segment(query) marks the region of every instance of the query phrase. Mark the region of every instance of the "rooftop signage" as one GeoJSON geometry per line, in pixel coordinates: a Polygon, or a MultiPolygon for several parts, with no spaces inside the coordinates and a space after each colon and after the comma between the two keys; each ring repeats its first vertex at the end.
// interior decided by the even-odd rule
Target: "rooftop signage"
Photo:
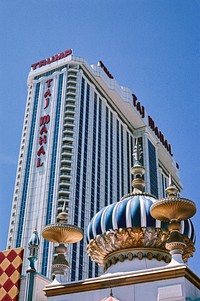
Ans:
{"type": "Polygon", "coordinates": [[[106,67],[103,63],[102,61],[98,61],[98,66],[100,66],[111,80],[112,79],[114,78],[111,73],[110,73],[106,67]]]}
{"type": "MultiPolygon", "coordinates": [[[[40,128],[38,144],[37,159],[37,168],[43,166],[44,162],[43,161],[45,157],[44,157],[46,153],[45,148],[46,143],[47,145],[48,139],[48,125],[50,122],[50,115],[48,114],[49,115],[44,115],[40,117],[40,128]]],[[[45,114],[50,104],[52,93],[51,88],[52,90],[52,83],[53,79],[48,79],[46,82],[46,90],[43,96],[44,96],[44,105],[43,110],[44,108],[45,114]]]]}
{"type": "MultiPolygon", "coordinates": [[[[163,133],[159,130],[158,125],[157,127],[154,121],[150,115],[148,115],[148,125],[149,127],[154,133],[166,149],[169,153],[172,157],[173,156],[171,146],[165,138],[163,133]]],[[[145,109],[138,100],[136,96],[133,94],[132,93],[133,101],[133,105],[139,113],[143,119],[145,116],[145,109]]],[[[176,164],[177,168],[178,168],[178,163],[177,166],[176,164]]]]}
{"type": "MultiPolygon", "coordinates": [[[[160,141],[171,156],[173,156],[171,146],[165,138],[163,134],[156,125],[153,119],[152,119],[150,115],[148,115],[147,118],[147,123],[149,127],[154,133],[160,141]]],[[[65,51],[55,55],[51,57],[40,61],[31,65],[32,70],[37,70],[35,69],[40,68],[47,65],[64,58],[72,54],[72,49],[69,49],[65,51]]],[[[133,94],[132,95],[133,101],[133,105],[139,113],[142,118],[146,117],[145,113],[145,109],[143,105],[138,101],[137,97],[133,94]]],[[[106,74],[110,79],[114,78],[102,61],[98,61],[98,66],[101,67],[106,74]]],[[[49,103],[49,98],[48,98],[44,95],[46,102],[46,108],[45,106],[46,109],[49,103]]],[[[38,158],[38,162],[37,166],[41,166],[40,163],[40,158],[38,158]]],[[[40,139],[43,143],[45,140],[40,139]]],[[[177,167],[178,169],[178,165],[177,163],[177,167]]]]}
{"type": "Polygon", "coordinates": [[[60,53],[61,54],[57,54],[51,57],[40,61],[31,65],[32,70],[34,70],[38,68],[40,68],[44,66],[52,63],[59,60],[64,58],[71,54],[72,54],[72,49],[69,49],[65,51],[60,53]]]}

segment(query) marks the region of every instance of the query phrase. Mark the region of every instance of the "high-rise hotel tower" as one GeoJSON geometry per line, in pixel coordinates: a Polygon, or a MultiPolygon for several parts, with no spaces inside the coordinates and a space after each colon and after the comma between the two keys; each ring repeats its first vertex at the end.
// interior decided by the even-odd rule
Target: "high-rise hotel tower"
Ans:
{"type": "MultiPolygon", "coordinates": [[[[143,152],[142,162],[146,169],[145,178],[146,191],[158,197],[164,196],[170,173],[173,182],[180,192],[182,188],[178,174],[178,166],[173,159],[171,146],[157,126],[151,116],[147,114],[144,107],[130,89],[120,86],[115,80],[101,60],[95,65],[91,66],[82,58],[73,55],[72,50],[68,50],[59,54],[43,60],[32,65],[28,78],[28,92],[15,187],[8,238],[7,247],[12,248],[21,246],[25,248],[25,257],[28,256],[27,243],[35,227],[40,235],[45,225],[56,221],[56,217],[62,209],[64,204],[68,213],[68,223],[80,226],[85,231],[92,217],[100,208],[117,201],[125,194],[132,190],[130,169],[133,164],[133,148],[137,137],[143,152]]],[[[98,267],[87,258],[86,251],[86,243],[85,239],[69,248],[68,259],[70,265],[69,280],[75,280],[98,275],[98,267]]],[[[54,246],[41,238],[41,242],[36,270],[47,276],[51,276],[51,266],[54,250],[54,246]]],[[[28,268],[24,265],[24,272],[28,268]]]]}

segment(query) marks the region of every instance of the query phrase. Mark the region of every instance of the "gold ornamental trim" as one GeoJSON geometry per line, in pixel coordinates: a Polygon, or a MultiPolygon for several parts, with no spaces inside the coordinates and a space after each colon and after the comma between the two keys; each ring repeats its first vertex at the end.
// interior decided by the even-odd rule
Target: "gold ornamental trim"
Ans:
{"type": "Polygon", "coordinates": [[[111,265],[115,265],[118,262],[122,262],[125,260],[133,261],[131,260],[137,259],[141,260],[145,258],[149,260],[155,259],[159,261],[164,261],[165,263],[169,263],[171,259],[171,256],[168,251],[160,250],[152,248],[144,249],[146,248],[134,248],[134,250],[132,249],[127,249],[116,251],[112,253],[107,256],[106,257],[104,261],[104,271],[106,271],[111,265]]]}
{"type": "Polygon", "coordinates": [[[154,198],[156,202],[156,196],[152,194],[144,192],[136,192],[138,193],[134,192],[130,192],[132,193],[125,194],[120,200],[121,201],[126,198],[129,197],[134,196],[132,197],[137,196],[145,196],[146,198],[146,196],[154,198]]]}
{"type": "Polygon", "coordinates": [[[44,289],[45,295],[48,297],[56,296],[65,295],[103,289],[109,288],[109,289],[123,286],[132,285],[151,282],[156,281],[160,281],[169,279],[173,279],[183,277],[189,281],[198,289],[200,289],[200,281],[199,277],[195,274],[185,265],[173,267],[167,267],[160,268],[153,270],[150,269],[142,272],[137,272],[129,273],[131,272],[116,275],[112,275],[107,278],[99,277],[91,279],[54,286],[46,286],[44,289]]]}
{"type": "MultiPolygon", "coordinates": [[[[126,253],[137,248],[144,249],[148,250],[151,249],[157,250],[157,252],[168,252],[165,247],[166,242],[169,240],[169,231],[163,228],[145,227],[135,227],[131,228],[122,228],[115,230],[110,230],[100,235],[97,235],[94,239],[90,240],[89,244],[87,246],[87,252],[91,259],[96,262],[100,265],[105,267],[106,259],[107,257],[115,252],[121,251],[122,254],[126,249],[126,253]]],[[[192,256],[195,250],[193,242],[187,237],[182,234],[183,239],[186,246],[183,252],[183,259],[185,263],[188,259],[188,258],[192,256]]]]}

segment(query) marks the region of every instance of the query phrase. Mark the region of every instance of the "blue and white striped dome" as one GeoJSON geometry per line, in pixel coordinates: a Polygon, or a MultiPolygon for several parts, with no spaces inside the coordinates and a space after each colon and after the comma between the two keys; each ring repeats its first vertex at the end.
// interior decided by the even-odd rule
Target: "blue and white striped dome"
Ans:
{"type": "Polygon", "coordinates": [[[40,243],[40,242],[37,230],[33,230],[35,231],[33,232],[30,239],[28,243],[29,247],[38,247],[40,243]]]}
{"type": "MultiPolygon", "coordinates": [[[[168,224],[154,219],[150,213],[150,207],[156,200],[152,195],[144,194],[140,194],[136,195],[132,195],[126,196],[119,202],[114,203],[102,209],[94,216],[89,224],[86,235],[88,243],[98,235],[102,234],[109,230],[116,230],[120,228],[143,227],[168,228],[168,224]]],[[[189,219],[181,222],[181,233],[185,235],[193,242],[195,242],[195,235],[194,228],[192,223],[189,219]]]]}

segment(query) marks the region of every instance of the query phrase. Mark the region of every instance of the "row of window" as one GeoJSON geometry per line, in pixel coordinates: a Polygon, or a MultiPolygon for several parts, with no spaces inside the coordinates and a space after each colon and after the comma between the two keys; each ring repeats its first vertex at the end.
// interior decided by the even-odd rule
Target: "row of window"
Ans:
{"type": "MultiPolygon", "coordinates": [[[[81,87],[80,110],[79,123],[79,128],[78,145],[77,164],[76,182],[75,195],[75,199],[74,218],[74,225],[78,225],[79,201],[80,182],[81,166],[82,152],[81,154],[82,146],[83,127],[83,123],[84,115],[83,117],[84,109],[84,104],[85,84],[85,80],[86,79],[82,78],[81,87]]],[[[76,258],[77,244],[73,244],[72,251],[72,264],[71,277],[71,281],[75,281],[76,271],[76,258]]]]}
{"type": "Polygon", "coordinates": [[[24,221],[24,216],[26,204],[26,197],[27,193],[29,176],[30,170],[31,159],[32,155],[32,151],[34,135],[36,118],[38,103],[39,93],[40,87],[40,83],[37,83],[36,85],[36,89],[35,94],[33,111],[31,125],[30,133],[30,137],[28,149],[26,165],[24,179],[24,183],[23,187],[21,203],[18,228],[17,234],[16,247],[20,247],[21,243],[22,233],[24,221]]]}
{"type": "Polygon", "coordinates": [[[68,139],[73,138],[74,132],[74,119],[76,100],[75,98],[76,94],[76,86],[77,72],[75,71],[69,66],[67,77],[67,87],[66,96],[64,121],[63,140],[62,151],[61,156],[61,167],[62,167],[60,175],[59,192],[59,196],[57,208],[57,214],[60,212],[61,208],[65,202],[67,212],[69,212],[69,203],[64,200],[70,199],[70,194],[71,190],[70,189],[71,179],[70,174],[71,176],[71,170],[72,166],[71,166],[73,158],[73,153],[72,148],[74,143],[68,139]],[[65,172],[62,172],[64,166],[65,172]]]}
{"type": "MultiPolygon", "coordinates": [[[[97,114],[97,95],[95,92],[94,97],[94,103],[93,122],[93,129],[92,154],[92,164],[91,183],[91,199],[90,204],[91,202],[90,209],[90,221],[94,215],[94,209],[95,191],[95,180],[96,174],[95,170],[96,164],[96,132],[97,114]]],[[[88,275],[90,279],[93,275],[93,263],[90,259],[89,261],[89,268],[88,275]]]]}
{"type": "MultiPolygon", "coordinates": [[[[18,164],[17,176],[16,177],[18,181],[20,179],[21,175],[21,169],[23,154],[24,149],[24,145],[26,133],[27,126],[29,113],[30,107],[30,103],[32,86],[30,86],[29,95],[27,104],[26,113],[24,124],[23,133],[23,138],[21,142],[20,156],[18,157],[20,158],[18,164]]],[[[15,191],[14,201],[17,201],[17,197],[16,196],[18,193],[18,188],[16,188],[15,191]]],[[[17,181],[16,185],[14,186],[18,187],[20,183],[21,182],[17,181]]],[[[13,233],[13,228],[10,228],[10,233],[13,233]]],[[[15,224],[14,223],[14,220],[11,220],[11,225],[15,224]]],[[[16,205],[14,205],[13,208],[14,211],[16,209],[16,205]]],[[[16,212],[13,212],[12,217],[14,217],[16,212]]],[[[13,240],[12,239],[12,237],[9,237],[9,241],[13,240]]],[[[10,245],[9,247],[11,247],[10,245]]]]}
{"type": "MultiPolygon", "coordinates": [[[[83,163],[83,172],[82,177],[83,175],[82,186],[82,193],[81,212],[81,229],[84,229],[85,223],[85,211],[86,191],[86,187],[87,169],[87,165],[88,145],[88,137],[89,117],[89,112],[90,92],[90,88],[89,84],[87,84],[86,97],[85,120],[85,124],[84,133],[85,134],[84,141],[84,154],[83,163]]],[[[79,261],[79,272],[78,279],[80,280],[82,279],[83,267],[82,268],[83,262],[83,255],[84,249],[83,251],[84,243],[84,237],[80,242],[79,261]]]]}

